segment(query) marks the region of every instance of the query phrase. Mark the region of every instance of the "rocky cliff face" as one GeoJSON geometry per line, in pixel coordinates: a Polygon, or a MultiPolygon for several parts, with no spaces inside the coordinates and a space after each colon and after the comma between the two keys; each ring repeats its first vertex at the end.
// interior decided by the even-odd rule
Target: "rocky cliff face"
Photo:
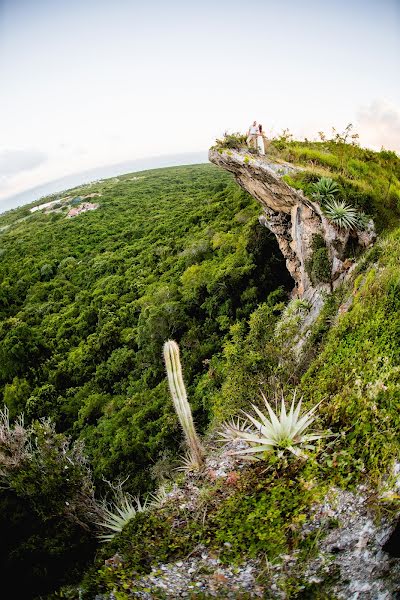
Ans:
{"type": "Polygon", "coordinates": [[[264,157],[249,154],[246,150],[213,149],[209,150],[209,161],[232,173],[241,187],[248,191],[262,205],[263,213],[260,217],[260,223],[266,226],[275,235],[289,271],[296,284],[292,295],[316,301],[321,296],[320,292],[324,289],[328,291],[342,281],[353,262],[345,259],[347,246],[351,236],[363,247],[368,247],[376,239],[372,221],[368,231],[342,231],[331,225],[323,214],[319,205],[305,197],[303,193],[292,188],[281,178],[285,175],[296,172],[298,168],[286,163],[275,163],[264,157]],[[322,235],[328,249],[331,266],[331,284],[311,282],[305,265],[312,254],[312,239],[317,234],[322,235]]]}

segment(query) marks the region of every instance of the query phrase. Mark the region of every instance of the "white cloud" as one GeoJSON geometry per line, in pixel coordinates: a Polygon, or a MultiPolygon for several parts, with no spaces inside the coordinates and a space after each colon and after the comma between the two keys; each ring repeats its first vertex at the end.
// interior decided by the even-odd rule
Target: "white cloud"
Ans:
{"type": "Polygon", "coordinates": [[[362,107],[358,112],[358,123],[357,128],[359,132],[362,144],[379,149],[383,146],[386,149],[400,151],[400,109],[384,100],[376,99],[367,106],[362,107]]]}

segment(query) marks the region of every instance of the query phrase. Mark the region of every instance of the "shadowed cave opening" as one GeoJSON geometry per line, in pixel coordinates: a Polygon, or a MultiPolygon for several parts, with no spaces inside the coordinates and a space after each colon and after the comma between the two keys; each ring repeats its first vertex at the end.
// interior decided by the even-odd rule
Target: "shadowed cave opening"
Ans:
{"type": "Polygon", "coordinates": [[[254,228],[252,234],[247,250],[253,254],[256,265],[256,270],[252,273],[252,277],[258,289],[258,296],[261,302],[266,299],[269,293],[280,287],[281,287],[289,294],[295,286],[295,282],[288,270],[286,265],[286,261],[280,249],[275,235],[265,226],[261,224],[257,224],[254,228]]]}

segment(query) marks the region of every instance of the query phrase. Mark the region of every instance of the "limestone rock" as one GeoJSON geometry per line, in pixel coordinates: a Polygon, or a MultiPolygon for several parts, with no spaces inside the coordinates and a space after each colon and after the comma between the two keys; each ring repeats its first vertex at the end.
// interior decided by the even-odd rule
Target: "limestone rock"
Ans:
{"type": "Polygon", "coordinates": [[[260,223],[268,228],[276,237],[280,249],[286,261],[287,268],[296,284],[292,295],[312,299],[319,298],[324,290],[328,291],[338,285],[346,275],[352,263],[345,259],[346,247],[351,236],[363,247],[367,247],[375,241],[375,232],[372,220],[365,231],[342,231],[333,226],[323,214],[319,205],[305,197],[303,192],[293,189],[282,179],[283,175],[294,173],[300,169],[288,163],[274,163],[266,157],[261,157],[248,153],[246,149],[238,150],[227,150],[211,148],[209,152],[209,160],[233,174],[239,185],[259,201],[263,209],[263,213],[260,217],[260,223]],[[324,283],[312,284],[306,270],[306,262],[311,256],[313,235],[320,234],[326,242],[332,267],[331,274],[332,285],[324,283]]]}

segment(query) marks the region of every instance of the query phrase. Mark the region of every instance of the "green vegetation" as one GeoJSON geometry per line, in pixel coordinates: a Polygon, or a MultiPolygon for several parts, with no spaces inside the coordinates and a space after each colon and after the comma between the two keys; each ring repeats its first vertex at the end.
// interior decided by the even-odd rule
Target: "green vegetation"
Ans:
{"type": "MultiPolygon", "coordinates": [[[[275,559],[278,555],[297,550],[299,555],[297,576],[282,583],[290,598],[295,598],[302,578],[301,568],[316,550],[315,534],[306,536],[301,533],[301,526],[309,517],[310,506],[321,498],[331,485],[352,489],[361,481],[379,482],[388,472],[399,451],[398,433],[400,425],[398,406],[400,395],[400,361],[398,341],[400,333],[399,284],[400,228],[380,242],[368,253],[360,264],[360,272],[350,289],[341,289],[330,297],[312,331],[307,366],[296,372],[298,385],[309,408],[322,401],[318,413],[319,424],[337,434],[330,442],[317,441],[315,450],[309,449],[306,461],[290,455],[279,455],[269,452],[264,460],[225,480],[199,481],[204,496],[194,510],[180,509],[173,501],[147,518],[140,516],[129,524],[105,555],[110,556],[117,550],[125,557],[126,563],[119,569],[104,567],[99,559],[98,570],[88,574],[83,587],[87,590],[135,590],[133,575],[149,571],[153,563],[183,559],[200,544],[218,555],[222,561],[237,563],[248,557],[275,559]],[[332,318],[345,295],[354,295],[353,305],[332,324],[332,318]]],[[[271,353],[273,347],[264,345],[265,340],[255,335],[257,330],[253,320],[251,333],[234,342],[238,349],[247,348],[248,353],[260,352],[271,353]]],[[[290,363],[283,369],[274,368],[274,375],[287,390],[296,380],[290,363]]],[[[238,438],[247,430],[242,420],[232,420],[238,438]]],[[[248,365],[235,362],[235,381],[240,381],[239,370],[246,372],[248,365]]],[[[269,324],[269,312],[257,310],[257,321],[265,315],[264,326],[269,324]]],[[[326,580],[327,591],[322,593],[321,598],[333,598],[326,580]]],[[[260,573],[260,580],[268,582],[268,574],[260,573]]],[[[324,536],[327,530],[318,530],[317,536],[324,536]]],[[[390,507],[386,501],[384,511],[390,507]]]]}
{"type": "MultiPolygon", "coordinates": [[[[349,131],[318,142],[294,142],[288,132],[270,143],[270,152],[278,160],[292,160],[305,169],[285,180],[323,204],[343,201],[364,216],[365,227],[371,215],[382,234],[377,244],[360,259],[353,279],[326,296],[325,303],[298,356],[299,329],[312,306],[300,298],[287,303],[291,282],[274,238],[258,222],[259,206],[224,173],[209,165],[144,172],[136,179],[128,175],[94,184],[89,190],[101,193],[98,210],[67,220],[63,210],[46,214],[19,209],[0,216],[0,386],[12,418],[24,411],[27,425],[9,423],[7,416],[0,434],[1,512],[0,533],[7,541],[2,550],[2,581],[25,574],[24,597],[54,597],[53,590],[64,584],[57,597],[77,598],[76,581],[87,600],[102,592],[113,591],[119,600],[126,600],[135,589],[135,577],[150,571],[152,564],[185,558],[203,547],[226,563],[237,564],[248,558],[278,560],[279,555],[298,550],[298,565],[306,565],[324,531],[306,535],[302,529],[313,505],[333,485],[349,490],[365,480],[378,485],[399,453],[400,347],[400,207],[399,158],[393,153],[359,149],[349,131]],[[172,337],[179,343],[193,419],[206,454],[218,427],[237,441],[255,432],[240,416],[253,404],[255,416],[246,412],[254,427],[269,441],[263,445],[280,449],[263,453],[261,460],[220,478],[208,470],[178,476],[175,469],[182,445],[180,424],[169,395],[162,357],[163,343],[172,337]],[[163,495],[141,507],[132,495],[155,489],[160,481],[179,478],[184,490],[198,490],[190,503],[163,495]],[[296,388],[303,398],[304,416],[294,402],[288,413],[282,407],[279,415],[271,408],[274,397],[291,397],[296,388]],[[113,482],[127,478],[119,501],[100,501],[113,482]],[[111,531],[105,544],[98,545],[96,522],[111,531]],[[27,439],[33,449],[14,465],[15,448],[27,448],[27,439]],[[332,439],[307,431],[312,421],[318,431],[332,431],[332,439]],[[256,402],[262,388],[268,417],[256,402]]],[[[331,283],[331,268],[328,250],[320,236],[316,236],[307,269],[312,281],[331,283]]],[[[287,598],[296,598],[303,575],[299,571],[297,580],[284,582],[287,598]]],[[[326,594],[305,584],[312,597],[331,598],[328,581],[326,594]]],[[[242,147],[244,140],[235,135],[228,150],[242,147]]],[[[186,399],[186,389],[179,378],[180,397],[186,399]]],[[[86,188],[78,188],[71,195],[86,194],[86,188]]],[[[260,580],[268,581],[268,573],[260,572],[260,580]]]]}
{"type": "Polygon", "coordinates": [[[139,513],[145,511],[147,507],[147,503],[141,503],[139,497],[132,498],[130,495],[123,493],[121,487],[117,492],[117,498],[110,507],[107,506],[103,508],[104,517],[97,523],[102,529],[108,532],[100,534],[99,537],[103,542],[107,542],[113,539],[116,534],[121,532],[126,525],[139,513]]]}
{"type": "Polygon", "coordinates": [[[331,275],[332,267],[328,249],[322,236],[316,233],[313,237],[311,246],[312,252],[311,257],[306,262],[305,266],[308,274],[313,284],[322,283],[331,283],[331,275]]]}
{"type": "Polygon", "coordinates": [[[306,413],[301,414],[302,399],[300,399],[295,407],[296,392],[294,392],[289,412],[287,412],[284,398],[282,397],[279,416],[275,412],[266,398],[262,393],[263,400],[268,414],[263,413],[255,404],[251,405],[256,416],[243,412],[253,426],[242,421],[239,426],[235,424],[226,423],[220,435],[227,440],[240,440],[246,442],[248,447],[244,449],[235,451],[235,454],[257,459],[267,459],[266,453],[276,450],[280,455],[287,451],[298,457],[306,457],[303,448],[313,450],[314,446],[309,443],[324,438],[327,434],[319,433],[305,433],[306,429],[312,424],[315,419],[314,413],[320,404],[318,404],[306,413]]]}
{"type": "Polygon", "coordinates": [[[311,195],[315,200],[322,204],[328,202],[335,200],[336,193],[339,193],[339,188],[336,182],[334,182],[331,178],[327,177],[321,177],[318,181],[310,185],[311,195]]]}
{"type": "MultiPolygon", "coordinates": [[[[288,184],[298,189],[302,189],[307,196],[317,200],[315,184],[323,178],[331,180],[330,186],[336,184],[337,188],[331,188],[331,194],[359,212],[363,212],[372,217],[379,231],[397,226],[400,215],[400,159],[395,152],[384,150],[377,152],[358,146],[358,135],[352,132],[352,124],[341,133],[333,129],[331,138],[320,131],[320,141],[295,141],[287,129],[279,136],[271,140],[268,149],[268,158],[279,161],[286,161],[303,167],[306,170],[294,175],[284,177],[288,184]]],[[[245,141],[241,142],[239,134],[235,134],[237,150],[245,148],[245,141]]],[[[216,148],[224,148],[224,140],[216,140],[216,148]]],[[[321,197],[328,199],[324,192],[321,197]]]]}
{"type": "Polygon", "coordinates": [[[246,139],[246,135],[237,132],[230,134],[226,132],[222,140],[217,140],[217,144],[220,148],[233,149],[239,149],[245,145],[246,139]]]}
{"type": "MultiPolygon", "coordinates": [[[[156,479],[149,477],[149,469],[160,478],[171,475],[171,468],[181,453],[179,423],[168,393],[162,357],[162,344],[171,336],[179,341],[195,422],[203,432],[212,416],[213,388],[206,392],[210,379],[210,365],[218,356],[233,324],[245,324],[253,310],[276,288],[290,289],[291,281],[273,236],[258,224],[259,209],[255,201],[236,186],[230,177],[210,164],[145,172],[133,178],[129,175],[68,192],[72,197],[97,192],[100,209],[66,220],[65,211],[30,214],[25,207],[0,216],[0,226],[8,226],[0,235],[0,387],[12,419],[22,412],[28,425],[50,416],[58,433],[83,442],[92,468],[98,499],[110,490],[105,481],[126,480],[125,493],[137,494],[156,487],[156,479]]],[[[16,542],[12,554],[15,572],[23,569],[34,593],[42,593],[57,583],[73,579],[77,562],[84,568],[85,558],[95,542],[94,532],[69,528],[61,538],[53,535],[53,529],[23,519],[24,535],[20,535],[22,512],[17,495],[0,491],[0,504],[3,516],[0,535],[16,542]],[[44,582],[33,556],[31,569],[26,561],[28,540],[34,540],[39,528],[38,547],[57,546],[57,550],[42,551],[42,572],[48,571],[55,551],[60,558],[68,547],[62,578],[56,566],[44,582]]],[[[44,508],[62,501],[62,487],[49,487],[38,478],[37,491],[44,508]]],[[[3,580],[10,571],[8,561],[4,563],[3,580]]]]}
{"type": "Polygon", "coordinates": [[[1,236],[1,246],[4,250],[0,264],[0,385],[12,417],[24,411],[26,420],[51,416],[58,429],[85,441],[86,450],[92,462],[97,485],[102,485],[102,478],[129,478],[130,492],[136,493],[144,489],[142,475],[166,449],[179,453],[176,443],[179,425],[168,394],[161,355],[163,342],[171,336],[179,341],[196,422],[204,428],[209,419],[210,405],[202,390],[209,378],[207,364],[220,351],[233,323],[245,323],[252,311],[274,289],[282,285],[290,290],[290,280],[274,238],[257,224],[258,206],[252,198],[237,188],[229,176],[211,165],[146,172],[132,181],[130,176],[98,183],[89,190],[101,193],[99,209],[68,220],[60,213],[44,214],[37,212],[21,223],[18,210],[1,218],[12,226],[1,236]]]}
{"type": "Polygon", "coordinates": [[[99,557],[97,571],[93,570],[87,574],[83,587],[89,599],[95,592],[116,590],[127,593],[136,589],[134,576],[150,572],[151,565],[158,562],[165,562],[183,559],[198,545],[204,546],[212,553],[217,553],[222,562],[238,564],[246,557],[264,557],[272,561],[280,554],[296,548],[305,556],[309,552],[313,537],[301,535],[301,525],[305,521],[309,504],[320,497],[323,489],[304,487],[309,465],[296,461],[284,464],[273,463],[266,474],[265,466],[248,469],[240,475],[233,485],[222,485],[218,482],[208,485],[205,502],[196,512],[180,511],[174,502],[152,514],[141,513],[130,523],[107,549],[108,553],[99,557]],[[125,557],[125,562],[118,569],[102,565],[102,556],[109,556],[117,550],[125,557]]]}
{"type": "Polygon", "coordinates": [[[323,211],[325,215],[331,222],[335,226],[339,229],[346,230],[357,228],[358,222],[357,213],[355,209],[348,205],[343,201],[331,200],[333,201],[326,202],[323,207],[323,211]]]}
{"type": "Polygon", "coordinates": [[[0,552],[2,578],[12,585],[14,597],[31,597],[52,591],[55,584],[60,585],[75,580],[95,549],[93,520],[100,515],[95,500],[90,468],[83,452],[82,444],[78,442],[71,444],[64,435],[56,432],[53,424],[46,420],[33,422],[27,427],[20,418],[14,425],[10,423],[8,409],[0,412],[0,528],[2,542],[0,552]]]}
{"type": "Polygon", "coordinates": [[[302,379],[301,388],[306,397],[312,402],[328,399],[321,406],[326,426],[344,434],[327,466],[333,468],[329,476],[344,485],[358,480],[361,472],[377,482],[388,469],[399,450],[399,439],[400,415],[398,409],[400,394],[400,353],[399,349],[400,323],[399,267],[400,245],[400,229],[397,229],[376,245],[367,255],[363,264],[364,271],[355,279],[352,297],[353,302],[349,310],[340,316],[337,325],[329,330],[320,352],[311,363],[302,379]],[[378,257],[378,265],[373,263],[378,257]]]}

